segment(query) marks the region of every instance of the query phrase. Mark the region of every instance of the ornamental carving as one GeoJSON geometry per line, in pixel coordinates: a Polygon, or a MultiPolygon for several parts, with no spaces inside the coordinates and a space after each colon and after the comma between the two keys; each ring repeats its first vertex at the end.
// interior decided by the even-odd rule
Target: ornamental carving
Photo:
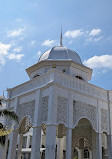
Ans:
{"type": "Polygon", "coordinates": [[[101,131],[104,132],[106,131],[107,133],[109,129],[108,118],[108,111],[104,109],[101,109],[101,131]]]}
{"type": "Polygon", "coordinates": [[[34,113],[35,101],[29,101],[31,102],[27,102],[19,105],[17,109],[17,115],[19,116],[19,120],[20,120],[24,117],[26,116],[30,116],[30,117],[33,123],[34,117],[34,113]]]}
{"type": "Polygon", "coordinates": [[[58,138],[63,138],[61,137],[66,136],[66,128],[63,124],[59,124],[57,127],[56,132],[56,134],[58,138]]]}
{"type": "Polygon", "coordinates": [[[57,113],[57,123],[62,123],[67,124],[67,99],[63,97],[59,96],[58,97],[57,113]]]}
{"type": "Polygon", "coordinates": [[[30,118],[27,116],[23,118],[19,126],[18,131],[19,134],[23,134],[27,133],[32,126],[30,118]]]}
{"type": "Polygon", "coordinates": [[[76,146],[74,147],[79,146],[77,147],[81,146],[79,144],[79,140],[82,138],[86,139],[85,140],[85,148],[88,144],[88,148],[91,148],[92,144],[92,130],[91,126],[78,126],[72,130],[72,147],[76,146]]]}
{"type": "Polygon", "coordinates": [[[43,97],[41,101],[41,105],[40,109],[39,116],[40,123],[44,123],[45,122],[46,123],[47,122],[48,112],[48,101],[49,97],[47,96],[45,97],[43,97]]]}
{"type": "Polygon", "coordinates": [[[79,119],[83,118],[87,118],[91,123],[93,127],[95,130],[96,132],[97,130],[97,116],[96,107],[95,107],[91,105],[87,104],[77,101],[73,101],[73,126],[76,126],[77,122],[78,124],[79,119]]]}
{"type": "Polygon", "coordinates": [[[46,128],[46,124],[44,123],[43,122],[41,126],[44,134],[45,135],[47,131],[46,128]]]}

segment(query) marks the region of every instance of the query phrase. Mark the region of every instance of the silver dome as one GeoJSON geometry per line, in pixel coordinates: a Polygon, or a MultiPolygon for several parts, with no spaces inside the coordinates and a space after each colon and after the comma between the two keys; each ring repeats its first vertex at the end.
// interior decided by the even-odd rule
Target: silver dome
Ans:
{"type": "Polygon", "coordinates": [[[45,60],[71,60],[77,63],[82,65],[81,59],[80,58],[78,54],[74,51],[67,48],[63,46],[57,46],[55,47],[54,47],[43,54],[40,56],[42,57],[40,57],[38,62],[45,60]]]}

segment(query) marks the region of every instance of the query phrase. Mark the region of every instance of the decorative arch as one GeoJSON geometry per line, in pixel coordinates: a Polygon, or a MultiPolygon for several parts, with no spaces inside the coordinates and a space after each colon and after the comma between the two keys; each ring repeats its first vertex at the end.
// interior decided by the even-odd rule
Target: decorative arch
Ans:
{"type": "Polygon", "coordinates": [[[32,122],[30,117],[27,115],[28,116],[24,116],[20,122],[18,128],[18,132],[19,134],[23,134],[27,133],[32,126],[32,122]]]}
{"type": "Polygon", "coordinates": [[[58,138],[63,138],[61,137],[66,136],[66,131],[67,129],[65,125],[61,123],[57,125],[56,134],[58,138]]]}
{"type": "MultiPolygon", "coordinates": [[[[77,125],[73,130],[72,133],[72,147],[76,146],[79,147],[79,140],[82,138],[84,138],[84,142],[86,148],[87,146],[90,150],[92,146],[92,127],[90,121],[87,119],[86,118],[87,122],[84,126],[83,124],[83,120],[82,118],[82,123],[78,124],[77,125]]],[[[81,121],[80,119],[78,123],[81,121]]]]}
{"type": "Polygon", "coordinates": [[[91,127],[93,128],[95,132],[97,132],[97,128],[96,128],[88,117],[84,116],[81,117],[77,120],[75,125],[73,127],[74,129],[77,125],[78,127],[78,124],[81,120],[86,119],[88,120],[86,121],[89,121],[91,127]]]}
{"type": "Polygon", "coordinates": [[[98,128],[97,123],[98,125],[97,120],[97,110],[95,106],[88,104],[77,101],[74,100],[73,103],[73,127],[76,127],[77,126],[79,121],[84,118],[88,119],[90,122],[94,130],[97,132],[97,126],[98,128]]]}
{"type": "Polygon", "coordinates": [[[84,138],[84,145],[85,147],[83,148],[92,149],[92,145],[90,141],[87,137],[88,136],[83,136],[85,137],[80,137],[76,139],[75,144],[72,146],[76,147],[80,147],[79,142],[81,138],[84,138]]]}

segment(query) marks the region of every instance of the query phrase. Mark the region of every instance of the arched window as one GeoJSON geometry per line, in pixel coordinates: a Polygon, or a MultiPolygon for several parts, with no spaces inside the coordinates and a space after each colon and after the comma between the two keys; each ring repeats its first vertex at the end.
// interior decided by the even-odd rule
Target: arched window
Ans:
{"type": "Polygon", "coordinates": [[[34,78],[39,77],[41,75],[37,74],[32,77],[34,78]]]}
{"type": "Polygon", "coordinates": [[[75,76],[75,77],[81,80],[82,80],[84,79],[80,76],[79,75],[75,76]]]}
{"type": "Polygon", "coordinates": [[[89,159],[89,151],[90,150],[86,149],[84,151],[84,159],[89,159]]]}

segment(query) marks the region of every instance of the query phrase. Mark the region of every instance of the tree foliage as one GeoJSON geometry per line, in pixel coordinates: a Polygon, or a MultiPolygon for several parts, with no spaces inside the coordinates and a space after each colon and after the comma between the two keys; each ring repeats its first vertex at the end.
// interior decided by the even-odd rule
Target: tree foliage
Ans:
{"type": "MultiPolygon", "coordinates": [[[[2,97],[0,100],[0,108],[1,106],[0,113],[0,117],[2,117],[7,118],[7,117],[12,120],[16,121],[18,124],[18,117],[14,111],[7,109],[2,109],[3,104],[4,100],[2,97]]],[[[12,131],[11,127],[10,129],[6,129],[6,128],[1,122],[0,125],[0,131],[2,134],[0,136],[0,143],[3,147],[5,143],[6,135],[10,134],[8,133],[12,131]]]]}

